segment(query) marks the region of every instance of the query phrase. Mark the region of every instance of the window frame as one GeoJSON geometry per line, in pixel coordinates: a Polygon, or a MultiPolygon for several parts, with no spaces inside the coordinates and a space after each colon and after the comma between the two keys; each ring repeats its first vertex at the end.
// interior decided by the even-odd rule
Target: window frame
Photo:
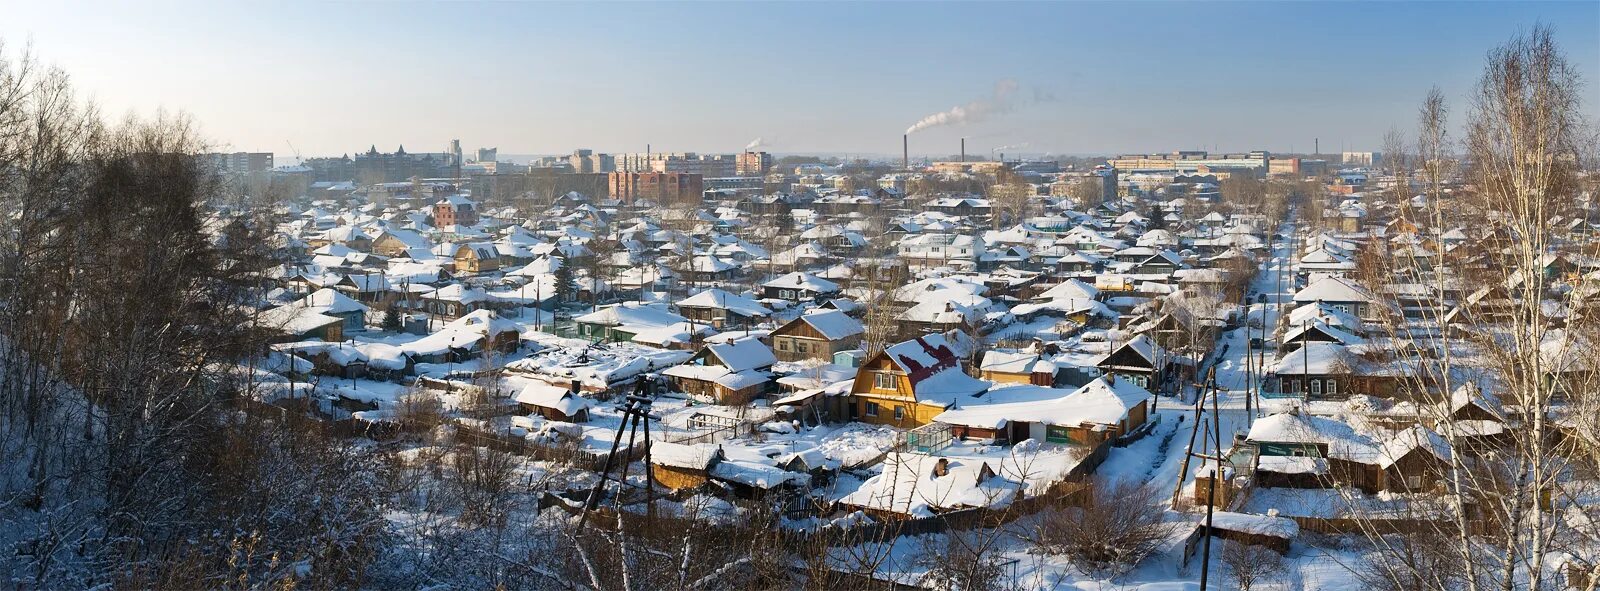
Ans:
{"type": "Polygon", "coordinates": [[[891,372],[873,372],[874,377],[873,388],[881,390],[897,390],[898,380],[896,375],[891,372]]]}
{"type": "Polygon", "coordinates": [[[1046,426],[1045,441],[1051,443],[1072,443],[1070,431],[1067,427],[1047,424],[1046,426]]]}

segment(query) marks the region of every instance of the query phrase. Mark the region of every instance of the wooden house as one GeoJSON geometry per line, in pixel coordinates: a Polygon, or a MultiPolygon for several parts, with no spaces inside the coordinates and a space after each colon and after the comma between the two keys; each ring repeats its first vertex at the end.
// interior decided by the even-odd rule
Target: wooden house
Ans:
{"type": "Polygon", "coordinates": [[[1143,427],[1148,419],[1151,393],[1138,385],[1110,376],[1102,376],[1074,390],[1028,385],[996,386],[980,398],[966,401],[958,408],[941,413],[934,420],[951,426],[953,436],[1016,443],[1030,438],[1040,442],[1094,447],[1123,437],[1143,427]]]}
{"type": "Polygon", "coordinates": [[[1057,367],[1055,363],[1043,358],[1038,352],[1026,351],[989,350],[984,352],[978,366],[981,379],[999,383],[1029,384],[1040,386],[1054,386],[1057,367]]]}
{"type": "Polygon", "coordinates": [[[778,359],[784,361],[798,361],[806,359],[819,359],[830,362],[836,352],[858,348],[865,330],[859,321],[836,309],[831,310],[813,311],[802,315],[771,332],[769,336],[778,359]]]}
{"type": "Polygon", "coordinates": [[[1450,472],[1452,447],[1438,434],[1420,425],[1414,425],[1401,431],[1381,445],[1377,463],[1380,479],[1377,487],[1381,490],[1400,492],[1418,492],[1434,490],[1450,472]]]}
{"type": "Polygon", "coordinates": [[[345,319],[320,313],[295,303],[268,310],[259,315],[256,325],[260,328],[278,335],[272,342],[290,342],[317,339],[329,342],[342,341],[345,319]]]}
{"type": "Polygon", "coordinates": [[[1393,399],[1402,392],[1401,386],[1406,377],[1406,364],[1398,358],[1386,363],[1369,361],[1341,343],[1311,341],[1282,356],[1276,364],[1269,368],[1268,388],[1281,393],[1293,395],[1310,400],[1343,400],[1356,393],[1393,399]]]}
{"type": "Polygon", "coordinates": [[[372,242],[372,252],[387,257],[405,257],[412,249],[429,250],[432,246],[430,241],[415,231],[402,229],[384,229],[372,242]]]}
{"type": "Polygon", "coordinates": [[[1376,319],[1386,311],[1386,305],[1371,291],[1349,279],[1337,276],[1327,276],[1311,283],[1296,293],[1293,299],[1296,304],[1324,303],[1339,311],[1354,315],[1364,320],[1376,319]]]}
{"type": "Polygon", "coordinates": [[[792,272],[762,284],[762,295],[766,298],[787,300],[797,302],[811,302],[823,298],[831,298],[840,294],[840,287],[834,283],[804,272],[792,272]]]}
{"type": "MultiPolygon", "coordinates": [[[[855,421],[904,427],[915,427],[928,424],[938,415],[962,400],[987,390],[990,384],[971,377],[963,372],[961,359],[953,346],[942,334],[932,334],[895,344],[867,359],[859,369],[848,396],[848,416],[855,421]]],[[[832,416],[846,416],[833,412],[832,416]]]]}
{"type": "Polygon", "coordinates": [[[589,402],[578,394],[576,384],[571,388],[564,388],[539,381],[532,381],[515,395],[514,399],[522,408],[524,412],[541,416],[551,420],[576,423],[588,421],[589,402]]]}
{"type": "Polygon", "coordinates": [[[1149,390],[1159,392],[1172,376],[1168,366],[1173,366],[1174,356],[1158,345],[1147,335],[1140,335],[1124,343],[1116,344],[1108,354],[1097,361],[1096,366],[1104,373],[1120,377],[1149,390]]]}
{"type": "Polygon", "coordinates": [[[499,252],[496,246],[491,243],[469,243],[458,245],[453,252],[454,272],[458,274],[475,274],[499,270],[501,262],[499,252]]]}
{"type": "Polygon", "coordinates": [[[1338,486],[1352,486],[1370,493],[1378,491],[1382,479],[1377,463],[1379,455],[1377,443],[1357,432],[1348,424],[1333,418],[1308,415],[1292,411],[1272,415],[1256,420],[1249,432],[1245,443],[1255,454],[1255,478],[1259,486],[1286,488],[1332,488],[1338,486]]]}
{"type": "Polygon", "coordinates": [[[426,311],[442,320],[451,320],[465,316],[475,311],[489,309],[492,302],[487,293],[482,290],[461,284],[453,284],[423,295],[423,306],[426,311]]]}
{"type": "Polygon", "coordinates": [[[679,314],[692,321],[702,324],[707,324],[719,330],[749,328],[761,322],[771,315],[771,310],[752,298],[728,292],[718,288],[711,288],[679,301],[676,306],[679,314]]]}
{"type": "Polygon", "coordinates": [[[770,370],[777,360],[770,349],[758,339],[748,338],[726,343],[708,344],[683,364],[671,367],[662,372],[676,391],[712,398],[720,405],[743,405],[766,393],[772,384],[770,370]]]}
{"type": "Polygon", "coordinates": [[[681,444],[662,441],[650,442],[651,473],[657,484],[674,491],[695,488],[706,484],[710,479],[711,470],[723,458],[720,447],[710,444],[681,444]]]}

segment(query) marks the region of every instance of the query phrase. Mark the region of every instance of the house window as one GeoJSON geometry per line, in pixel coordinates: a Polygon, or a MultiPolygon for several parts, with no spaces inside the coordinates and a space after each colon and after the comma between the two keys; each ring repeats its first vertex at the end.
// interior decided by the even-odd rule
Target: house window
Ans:
{"type": "Polygon", "coordinates": [[[895,374],[884,372],[874,373],[874,389],[895,390],[897,381],[895,374]]]}
{"type": "Polygon", "coordinates": [[[787,340],[778,340],[778,349],[781,351],[790,351],[789,341],[787,340]]]}
{"type": "Polygon", "coordinates": [[[1065,427],[1052,425],[1046,426],[1046,441],[1053,443],[1071,443],[1070,431],[1065,427]]]}
{"type": "Polygon", "coordinates": [[[796,351],[800,353],[804,353],[808,352],[808,346],[806,342],[802,341],[796,341],[795,345],[796,351]]]}
{"type": "Polygon", "coordinates": [[[1326,394],[1330,395],[1335,395],[1337,392],[1336,380],[1332,379],[1326,379],[1325,382],[1325,386],[1326,394]]]}
{"type": "Polygon", "coordinates": [[[1312,379],[1310,382],[1310,393],[1315,396],[1316,395],[1320,395],[1322,392],[1322,380],[1312,379]]]}
{"type": "Polygon", "coordinates": [[[864,414],[869,417],[874,417],[878,416],[879,407],[877,403],[871,402],[866,402],[864,414]]]}
{"type": "Polygon", "coordinates": [[[898,422],[904,420],[905,416],[905,407],[901,405],[896,405],[894,408],[894,420],[898,422]]]}
{"type": "Polygon", "coordinates": [[[1413,475],[1404,477],[1405,485],[1409,489],[1418,489],[1422,488],[1422,477],[1413,475]]]}
{"type": "Polygon", "coordinates": [[[1307,455],[1304,449],[1296,449],[1291,451],[1291,455],[1295,457],[1304,457],[1307,455]]]}

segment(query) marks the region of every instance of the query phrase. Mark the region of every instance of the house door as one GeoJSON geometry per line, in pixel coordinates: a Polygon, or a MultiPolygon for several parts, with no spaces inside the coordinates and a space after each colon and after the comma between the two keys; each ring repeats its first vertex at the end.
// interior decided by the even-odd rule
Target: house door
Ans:
{"type": "Polygon", "coordinates": [[[1010,433],[1009,438],[1009,442],[1014,444],[1030,438],[1030,428],[1028,423],[1017,421],[1010,423],[1009,427],[1010,433]]]}

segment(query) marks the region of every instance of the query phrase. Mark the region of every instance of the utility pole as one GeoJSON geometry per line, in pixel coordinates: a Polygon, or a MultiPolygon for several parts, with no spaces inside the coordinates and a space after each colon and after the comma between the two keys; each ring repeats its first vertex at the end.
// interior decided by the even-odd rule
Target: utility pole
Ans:
{"type": "MultiPolygon", "coordinates": [[[[1216,486],[1217,479],[1221,477],[1222,473],[1220,442],[1217,451],[1217,461],[1210,478],[1207,500],[1207,508],[1201,570],[1200,590],[1205,591],[1208,587],[1210,557],[1216,486]]],[[[1220,417],[1212,416],[1214,431],[1220,438],[1220,417]]]]}

